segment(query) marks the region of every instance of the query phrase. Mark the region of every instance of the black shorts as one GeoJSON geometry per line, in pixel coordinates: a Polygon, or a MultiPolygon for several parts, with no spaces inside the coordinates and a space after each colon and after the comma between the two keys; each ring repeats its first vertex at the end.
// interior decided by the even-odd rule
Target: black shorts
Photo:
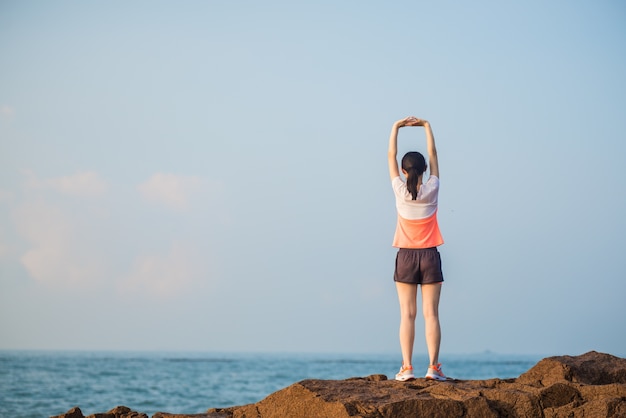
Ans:
{"type": "Polygon", "coordinates": [[[441,261],[440,254],[435,246],[430,248],[417,249],[400,248],[397,253],[395,270],[394,275],[394,281],[411,284],[424,284],[439,283],[444,281],[441,266],[441,261]]]}

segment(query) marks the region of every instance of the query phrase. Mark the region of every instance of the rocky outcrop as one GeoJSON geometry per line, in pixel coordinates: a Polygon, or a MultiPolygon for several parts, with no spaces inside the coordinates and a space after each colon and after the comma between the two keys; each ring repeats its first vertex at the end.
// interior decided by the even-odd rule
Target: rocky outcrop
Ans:
{"type": "Polygon", "coordinates": [[[50,418],[147,418],[149,417],[145,414],[134,411],[127,407],[123,406],[119,406],[105,413],[98,413],[90,415],[85,417],[79,407],[74,407],[64,414],[52,417],[50,418]]]}
{"type": "MultiPolygon", "coordinates": [[[[358,417],[362,418],[435,417],[525,417],[562,418],[626,417],[626,359],[595,352],[574,357],[566,356],[545,358],[517,379],[499,379],[437,382],[420,379],[407,382],[398,382],[381,375],[337,381],[310,379],[299,382],[272,394],[255,404],[226,408],[213,408],[202,414],[189,415],[157,413],[152,418],[335,418],[358,417]]],[[[69,415],[72,411],[57,418],[83,418],[82,415],[69,415]]],[[[131,418],[131,416],[111,416],[105,418],[131,418]]]]}

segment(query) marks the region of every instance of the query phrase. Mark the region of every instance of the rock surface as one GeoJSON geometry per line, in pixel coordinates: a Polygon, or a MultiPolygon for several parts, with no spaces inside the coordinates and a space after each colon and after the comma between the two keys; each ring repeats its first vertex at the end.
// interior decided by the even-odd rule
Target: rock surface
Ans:
{"type": "Polygon", "coordinates": [[[149,417],[145,414],[134,411],[127,407],[123,406],[119,406],[105,413],[98,413],[90,415],[85,417],[79,407],[74,407],[64,414],[52,417],[50,418],[147,418],[149,417]]]}
{"type": "MultiPolygon", "coordinates": [[[[152,418],[329,418],[358,417],[362,418],[435,417],[523,417],[564,418],[626,417],[626,359],[592,351],[580,356],[564,356],[545,358],[517,379],[499,379],[437,382],[420,379],[407,382],[389,381],[385,375],[375,375],[338,381],[310,379],[299,382],[272,394],[255,404],[225,408],[213,408],[202,414],[185,415],[181,414],[157,413],[152,418]]],[[[138,418],[147,416],[125,409],[126,412],[115,413],[119,407],[107,413],[93,415],[87,418],[138,418]]],[[[80,409],[76,408],[54,418],[84,418],[80,409]]]]}

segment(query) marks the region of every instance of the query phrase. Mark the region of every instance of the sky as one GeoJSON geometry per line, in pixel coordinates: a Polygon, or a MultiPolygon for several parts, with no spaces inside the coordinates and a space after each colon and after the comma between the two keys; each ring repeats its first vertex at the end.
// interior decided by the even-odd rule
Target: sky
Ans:
{"type": "MultiPolygon", "coordinates": [[[[626,6],[620,1],[497,2],[251,1],[6,1],[0,1],[0,349],[261,352],[398,353],[399,311],[393,276],[396,249],[390,247],[397,219],[385,155],[392,122],[410,115],[429,120],[436,138],[441,176],[439,223],[446,243],[440,248],[445,278],[440,308],[443,337],[440,354],[492,352],[510,354],[577,355],[593,350],[626,357],[626,258],[623,254],[626,231],[626,138],[623,125],[626,106],[626,6]]],[[[424,128],[412,127],[399,131],[399,156],[410,150],[425,151],[424,128]]],[[[425,353],[422,318],[417,317],[416,355],[425,353]]]]}

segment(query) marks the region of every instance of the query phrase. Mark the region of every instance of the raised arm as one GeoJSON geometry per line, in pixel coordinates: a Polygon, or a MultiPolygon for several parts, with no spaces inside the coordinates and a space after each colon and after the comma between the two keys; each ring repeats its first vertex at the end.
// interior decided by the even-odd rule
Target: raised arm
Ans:
{"type": "Polygon", "coordinates": [[[416,118],[411,116],[401,120],[397,121],[393,124],[389,139],[388,160],[389,169],[391,180],[399,176],[399,169],[397,159],[397,140],[398,132],[399,128],[406,126],[417,126],[417,124],[420,120],[416,118]]]}
{"type": "Polygon", "coordinates": [[[422,125],[425,129],[427,144],[427,151],[429,158],[430,175],[432,175],[438,178],[440,177],[439,172],[438,159],[436,147],[434,138],[431,127],[428,121],[422,120],[422,125]]]}

